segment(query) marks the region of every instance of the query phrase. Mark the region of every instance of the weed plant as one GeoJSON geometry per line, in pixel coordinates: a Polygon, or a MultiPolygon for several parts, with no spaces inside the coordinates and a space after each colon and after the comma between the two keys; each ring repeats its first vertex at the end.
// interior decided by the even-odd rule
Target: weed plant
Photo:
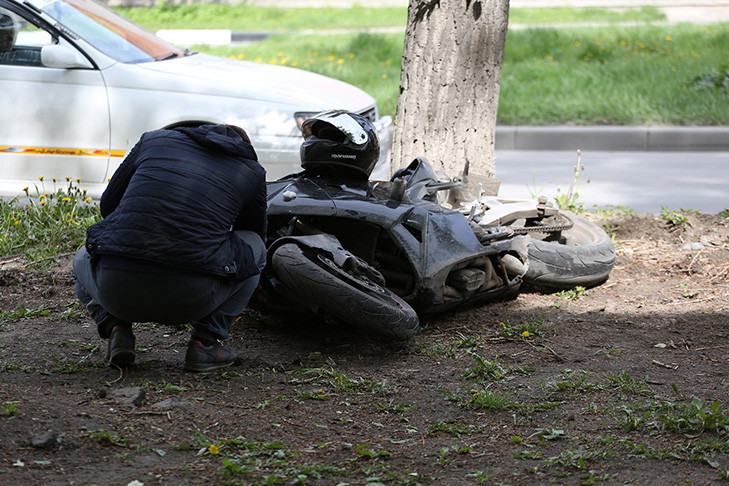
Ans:
{"type": "Polygon", "coordinates": [[[0,225],[2,229],[0,237],[0,256],[21,256],[31,263],[41,263],[62,254],[75,252],[84,242],[87,228],[101,218],[98,207],[84,191],[80,190],[74,181],[68,180],[65,187],[57,187],[56,181],[52,180],[53,190],[47,190],[42,175],[39,179],[41,186],[35,188],[35,193],[32,197],[29,188],[24,189],[26,196],[23,200],[15,199],[8,201],[0,199],[0,225]]]}
{"type": "Polygon", "coordinates": [[[10,418],[15,417],[22,415],[19,408],[17,404],[0,404],[0,417],[6,417],[10,418]]]}

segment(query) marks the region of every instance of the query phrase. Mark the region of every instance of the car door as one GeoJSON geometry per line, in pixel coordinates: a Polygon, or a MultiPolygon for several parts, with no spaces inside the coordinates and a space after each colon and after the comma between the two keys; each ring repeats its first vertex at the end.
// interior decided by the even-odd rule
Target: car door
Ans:
{"type": "Polygon", "coordinates": [[[64,186],[67,180],[81,179],[86,184],[104,184],[110,155],[109,137],[109,110],[106,90],[102,73],[74,46],[32,12],[14,3],[0,0],[0,89],[2,104],[0,111],[0,184],[4,193],[21,192],[25,186],[34,194],[34,183],[42,194],[64,186]],[[84,67],[66,68],[49,67],[41,62],[41,50],[45,45],[61,44],[71,49],[87,62],[84,67]]]}

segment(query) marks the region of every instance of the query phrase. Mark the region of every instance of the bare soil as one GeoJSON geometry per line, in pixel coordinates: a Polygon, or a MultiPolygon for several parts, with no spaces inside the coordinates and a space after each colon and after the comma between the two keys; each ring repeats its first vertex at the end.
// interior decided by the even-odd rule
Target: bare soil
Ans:
{"type": "Polygon", "coordinates": [[[424,329],[410,342],[395,344],[374,340],[351,329],[326,323],[275,319],[250,310],[242,317],[228,342],[238,349],[241,360],[225,371],[201,375],[182,372],[187,331],[148,324],[137,325],[137,362],[128,371],[102,365],[105,347],[84,309],[75,301],[69,255],[48,270],[33,270],[16,261],[1,263],[0,286],[0,484],[76,485],[81,484],[546,484],[707,484],[727,479],[729,469],[729,217],[691,214],[687,223],[675,225],[653,216],[620,217],[605,224],[616,235],[617,263],[607,283],[593,289],[549,294],[526,289],[515,300],[470,308],[424,320],[424,329]]]}

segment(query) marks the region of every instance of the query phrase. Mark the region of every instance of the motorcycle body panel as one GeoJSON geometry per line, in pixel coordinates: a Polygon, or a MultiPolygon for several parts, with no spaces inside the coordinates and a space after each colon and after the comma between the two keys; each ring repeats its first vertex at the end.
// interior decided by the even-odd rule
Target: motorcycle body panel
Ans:
{"type": "MultiPolygon", "coordinates": [[[[420,314],[440,312],[465,303],[494,299],[519,288],[521,281],[520,275],[508,275],[500,258],[508,252],[526,263],[527,247],[526,237],[514,236],[484,244],[478,239],[466,218],[458,212],[442,207],[426,197],[422,179],[416,189],[398,196],[397,183],[324,179],[320,177],[297,177],[268,184],[269,243],[273,248],[281,243],[275,240],[288,237],[298,239],[297,244],[311,248],[318,244],[301,236],[321,232],[334,236],[343,252],[350,252],[368,263],[384,276],[388,288],[400,296],[420,314]],[[410,193],[417,197],[411,200],[410,193]]],[[[318,248],[336,259],[337,246],[327,244],[318,248]]]]}

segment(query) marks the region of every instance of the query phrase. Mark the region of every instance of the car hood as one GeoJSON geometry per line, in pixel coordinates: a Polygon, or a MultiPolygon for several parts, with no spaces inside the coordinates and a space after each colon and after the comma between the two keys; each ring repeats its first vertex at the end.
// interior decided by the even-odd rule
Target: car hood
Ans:
{"type": "Polygon", "coordinates": [[[290,105],[294,106],[297,111],[317,111],[326,109],[337,108],[359,111],[374,106],[375,100],[365,92],[344,82],[299,69],[231,59],[200,53],[184,57],[151,63],[138,64],[139,68],[163,74],[183,77],[189,83],[197,83],[201,90],[220,96],[232,96],[290,105]],[[281,85],[282,80],[286,80],[286,85],[281,85]]]}

